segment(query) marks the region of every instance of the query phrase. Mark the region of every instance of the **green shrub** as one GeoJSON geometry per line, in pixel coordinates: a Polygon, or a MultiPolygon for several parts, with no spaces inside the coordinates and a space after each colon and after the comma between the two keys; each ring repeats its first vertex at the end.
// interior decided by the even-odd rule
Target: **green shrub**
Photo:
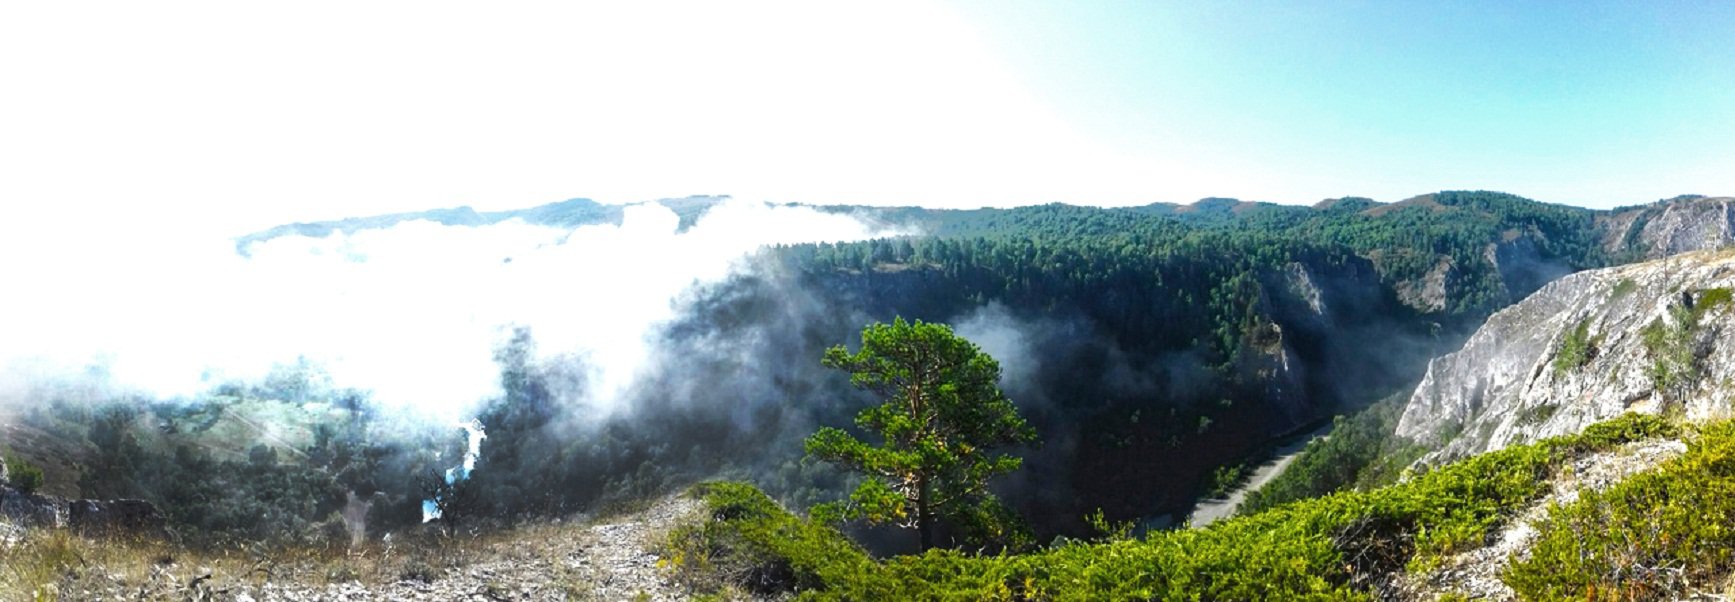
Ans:
{"type": "Polygon", "coordinates": [[[1701,318],[1720,307],[1730,305],[1735,299],[1735,292],[1725,286],[1701,290],[1695,301],[1694,306],[1695,318],[1701,318]]]}
{"type": "Polygon", "coordinates": [[[1568,447],[1580,453],[1609,448],[1629,442],[1657,438],[1672,438],[1681,436],[1681,427],[1656,415],[1629,413],[1616,418],[1590,425],[1578,435],[1550,440],[1553,445],[1568,447]]]}
{"type": "Polygon", "coordinates": [[[1210,475],[1206,493],[1206,497],[1213,498],[1224,498],[1249,475],[1246,464],[1228,464],[1216,468],[1210,475]]]}
{"type": "Polygon", "coordinates": [[[1596,351],[1593,341],[1589,335],[1589,325],[1590,319],[1588,317],[1577,322],[1575,326],[1568,330],[1554,359],[1553,364],[1554,373],[1557,377],[1581,367],[1594,358],[1596,351]]]}
{"type": "Polygon", "coordinates": [[[17,455],[7,455],[6,460],[8,485],[26,494],[33,494],[40,489],[45,480],[45,474],[41,468],[17,455]]]}
{"type": "Polygon", "coordinates": [[[1637,284],[1632,278],[1624,278],[1618,281],[1611,290],[1610,296],[1610,300],[1617,300],[1637,291],[1637,284]]]}
{"type": "Polygon", "coordinates": [[[1518,424],[1523,425],[1537,425],[1545,422],[1558,412],[1560,406],[1558,404],[1548,403],[1526,408],[1519,413],[1518,420],[1518,424]]]}
{"type": "Polygon", "coordinates": [[[678,578],[700,593],[714,593],[732,584],[759,593],[786,591],[801,592],[819,589],[831,584],[852,583],[867,587],[879,573],[877,565],[857,546],[832,527],[796,518],[759,490],[742,483],[717,482],[699,485],[690,493],[705,500],[707,521],[674,529],[669,536],[665,564],[674,570],[678,578]]]}
{"type": "Polygon", "coordinates": [[[1100,541],[1118,541],[1130,539],[1135,524],[1127,520],[1120,522],[1109,520],[1100,508],[1085,517],[1085,521],[1097,535],[1100,541]]]}
{"type": "Polygon", "coordinates": [[[1701,374],[1701,367],[1693,345],[1693,340],[1697,324],[1696,312],[1675,304],[1669,310],[1671,320],[1655,319],[1640,331],[1643,345],[1652,363],[1646,369],[1655,387],[1667,400],[1679,400],[1696,385],[1701,374]]]}
{"type": "Polygon", "coordinates": [[[1536,600],[1605,600],[1670,599],[1679,596],[1687,583],[1702,583],[1735,569],[1735,423],[1725,422],[1705,427],[1685,455],[1600,492],[1585,492],[1573,503],[1552,506],[1547,516],[1537,524],[1538,535],[1529,557],[1512,562],[1501,578],[1524,598],[1536,600]]]}

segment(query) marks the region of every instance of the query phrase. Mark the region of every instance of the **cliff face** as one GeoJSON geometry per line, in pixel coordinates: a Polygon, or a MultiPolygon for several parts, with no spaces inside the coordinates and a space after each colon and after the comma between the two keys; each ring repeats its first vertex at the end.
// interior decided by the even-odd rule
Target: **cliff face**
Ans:
{"type": "MultiPolygon", "coordinates": [[[[1352,395],[1334,375],[1345,373],[1343,366],[1368,366],[1363,346],[1346,344],[1346,339],[1354,339],[1359,325],[1375,316],[1389,316],[1395,313],[1372,262],[1362,260],[1336,265],[1312,265],[1296,261],[1263,276],[1255,314],[1259,327],[1249,329],[1238,359],[1238,375],[1264,384],[1265,395],[1288,419],[1287,427],[1294,427],[1318,417],[1318,413],[1342,395],[1352,395]]],[[[1364,380],[1383,380],[1383,375],[1369,375],[1364,380]]]]}
{"type": "MultiPolygon", "coordinates": [[[[1702,251],[1645,263],[1577,273],[1555,280],[1524,300],[1493,315],[1458,351],[1433,360],[1399,420],[1397,434],[1435,449],[1422,462],[1435,463],[1560,434],[1575,433],[1587,425],[1628,412],[1679,412],[1694,420],[1726,416],[1735,402],[1735,345],[1718,345],[1719,339],[1735,331],[1735,303],[1730,302],[1730,290],[1735,287],[1735,251],[1702,251]]],[[[1706,229],[1710,226],[1687,228],[1684,221],[1679,233],[1706,229]]],[[[1681,241],[1691,234],[1657,239],[1681,241]]]]}
{"type": "Polygon", "coordinates": [[[1735,240],[1735,197],[1680,197],[1646,206],[1617,211],[1598,217],[1597,224],[1602,233],[1604,249],[1612,253],[1626,251],[1642,258],[1653,259],[1684,252],[1719,248],[1735,240]]]}

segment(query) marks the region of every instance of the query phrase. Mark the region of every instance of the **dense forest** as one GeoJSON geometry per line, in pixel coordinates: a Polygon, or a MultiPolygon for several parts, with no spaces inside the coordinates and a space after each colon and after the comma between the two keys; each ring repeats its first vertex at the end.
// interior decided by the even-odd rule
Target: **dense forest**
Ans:
{"type": "MultiPolygon", "coordinates": [[[[1636,259],[1651,252],[1633,233],[1644,221],[1492,192],[1441,192],[1390,205],[1351,197],[1304,208],[1212,198],[1197,203],[1109,209],[1057,205],[966,211],[852,207],[823,208],[902,228],[912,234],[863,242],[772,247],[748,259],[754,268],[686,294],[681,315],[658,332],[662,361],[635,383],[629,411],[594,420],[562,404],[560,391],[586,387],[583,356],[537,362],[535,332],[522,328],[496,350],[502,395],[485,403],[477,419],[487,432],[471,479],[440,478],[464,450],[464,431],[448,426],[412,428],[381,414],[366,392],[322,388],[316,367],[290,367],[268,384],[237,383],[211,393],[205,405],[135,398],[99,399],[50,391],[30,420],[78,445],[78,494],[153,500],[175,523],[213,538],[337,537],[336,514],[363,503],[374,534],[421,523],[424,499],[437,495],[453,503],[444,521],[510,520],[593,510],[718,476],[749,480],[797,510],[838,498],[856,483],[850,475],[802,457],[801,440],[820,426],[846,426],[866,399],[818,361],[825,347],[855,341],[863,324],[897,317],[951,324],[1006,366],[1002,386],[1044,442],[1018,450],[1025,468],[996,484],[1001,499],[1028,522],[1038,541],[1093,533],[1087,517],[1159,527],[1189,508],[1221,468],[1258,459],[1279,437],[1363,408],[1414,385],[1428,358],[1453,348],[1488,315],[1568,272],[1636,259]],[[275,403],[303,414],[316,401],[318,410],[294,436],[222,452],[200,441],[201,432],[249,407],[275,403]]],[[[583,200],[489,215],[463,210],[287,226],[237,240],[238,250],[277,236],[316,236],[424,219],[464,225],[515,219],[566,226],[619,220],[619,212],[583,200]]],[[[716,201],[690,199],[667,204],[690,226],[716,201]]],[[[1356,425],[1377,440],[1382,422],[1371,414],[1356,425]]],[[[1347,453],[1368,456],[1378,440],[1347,453]]]]}

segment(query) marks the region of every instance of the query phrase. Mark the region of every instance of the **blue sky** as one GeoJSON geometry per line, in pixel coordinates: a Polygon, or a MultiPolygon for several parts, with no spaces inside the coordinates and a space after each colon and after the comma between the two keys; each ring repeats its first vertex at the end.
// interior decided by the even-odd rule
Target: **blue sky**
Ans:
{"type": "Polygon", "coordinates": [[[0,8],[0,166],[0,197],[20,213],[11,236],[42,240],[55,222],[118,232],[171,223],[234,232],[290,221],[466,204],[486,208],[526,206],[575,197],[628,202],[696,193],[771,200],[973,207],[1051,202],[1120,205],[1226,196],[1296,204],[1352,194],[1390,201],[1441,189],[1495,189],[1549,201],[1599,207],[1639,203],[1684,193],[1735,195],[1735,50],[1735,2],[1081,2],[894,0],[873,3],[652,1],[629,3],[304,2],[258,6],[209,0],[8,4],[0,8]]]}
{"type": "Polygon", "coordinates": [[[1096,138],[1135,154],[1157,148],[1193,154],[1233,170],[1270,170],[1295,183],[1294,192],[1271,191],[1274,200],[1295,202],[1335,194],[1362,194],[1383,198],[1443,188],[1495,188],[1553,201],[1598,206],[1640,202],[1677,193],[1729,194],[1735,186],[1735,53],[1727,35],[1735,30],[1735,3],[1719,2],[1100,2],[1083,6],[1036,2],[960,4],[1018,71],[1026,85],[1096,138]]]}

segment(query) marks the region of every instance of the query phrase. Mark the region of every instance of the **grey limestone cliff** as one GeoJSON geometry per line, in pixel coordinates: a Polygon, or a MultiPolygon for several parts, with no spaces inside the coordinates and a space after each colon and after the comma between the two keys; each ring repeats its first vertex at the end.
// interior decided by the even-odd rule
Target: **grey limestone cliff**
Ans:
{"type": "Polygon", "coordinates": [[[1702,251],[1639,264],[1577,273],[1555,280],[1522,301],[1493,315],[1457,352],[1434,359],[1401,416],[1396,434],[1434,449],[1422,462],[1433,463],[1581,430],[1584,426],[1628,412],[1679,412],[1693,420],[1729,415],[1735,400],[1735,346],[1716,343],[1735,332],[1735,304],[1729,301],[1729,290],[1735,286],[1735,251],[1702,251]]]}

